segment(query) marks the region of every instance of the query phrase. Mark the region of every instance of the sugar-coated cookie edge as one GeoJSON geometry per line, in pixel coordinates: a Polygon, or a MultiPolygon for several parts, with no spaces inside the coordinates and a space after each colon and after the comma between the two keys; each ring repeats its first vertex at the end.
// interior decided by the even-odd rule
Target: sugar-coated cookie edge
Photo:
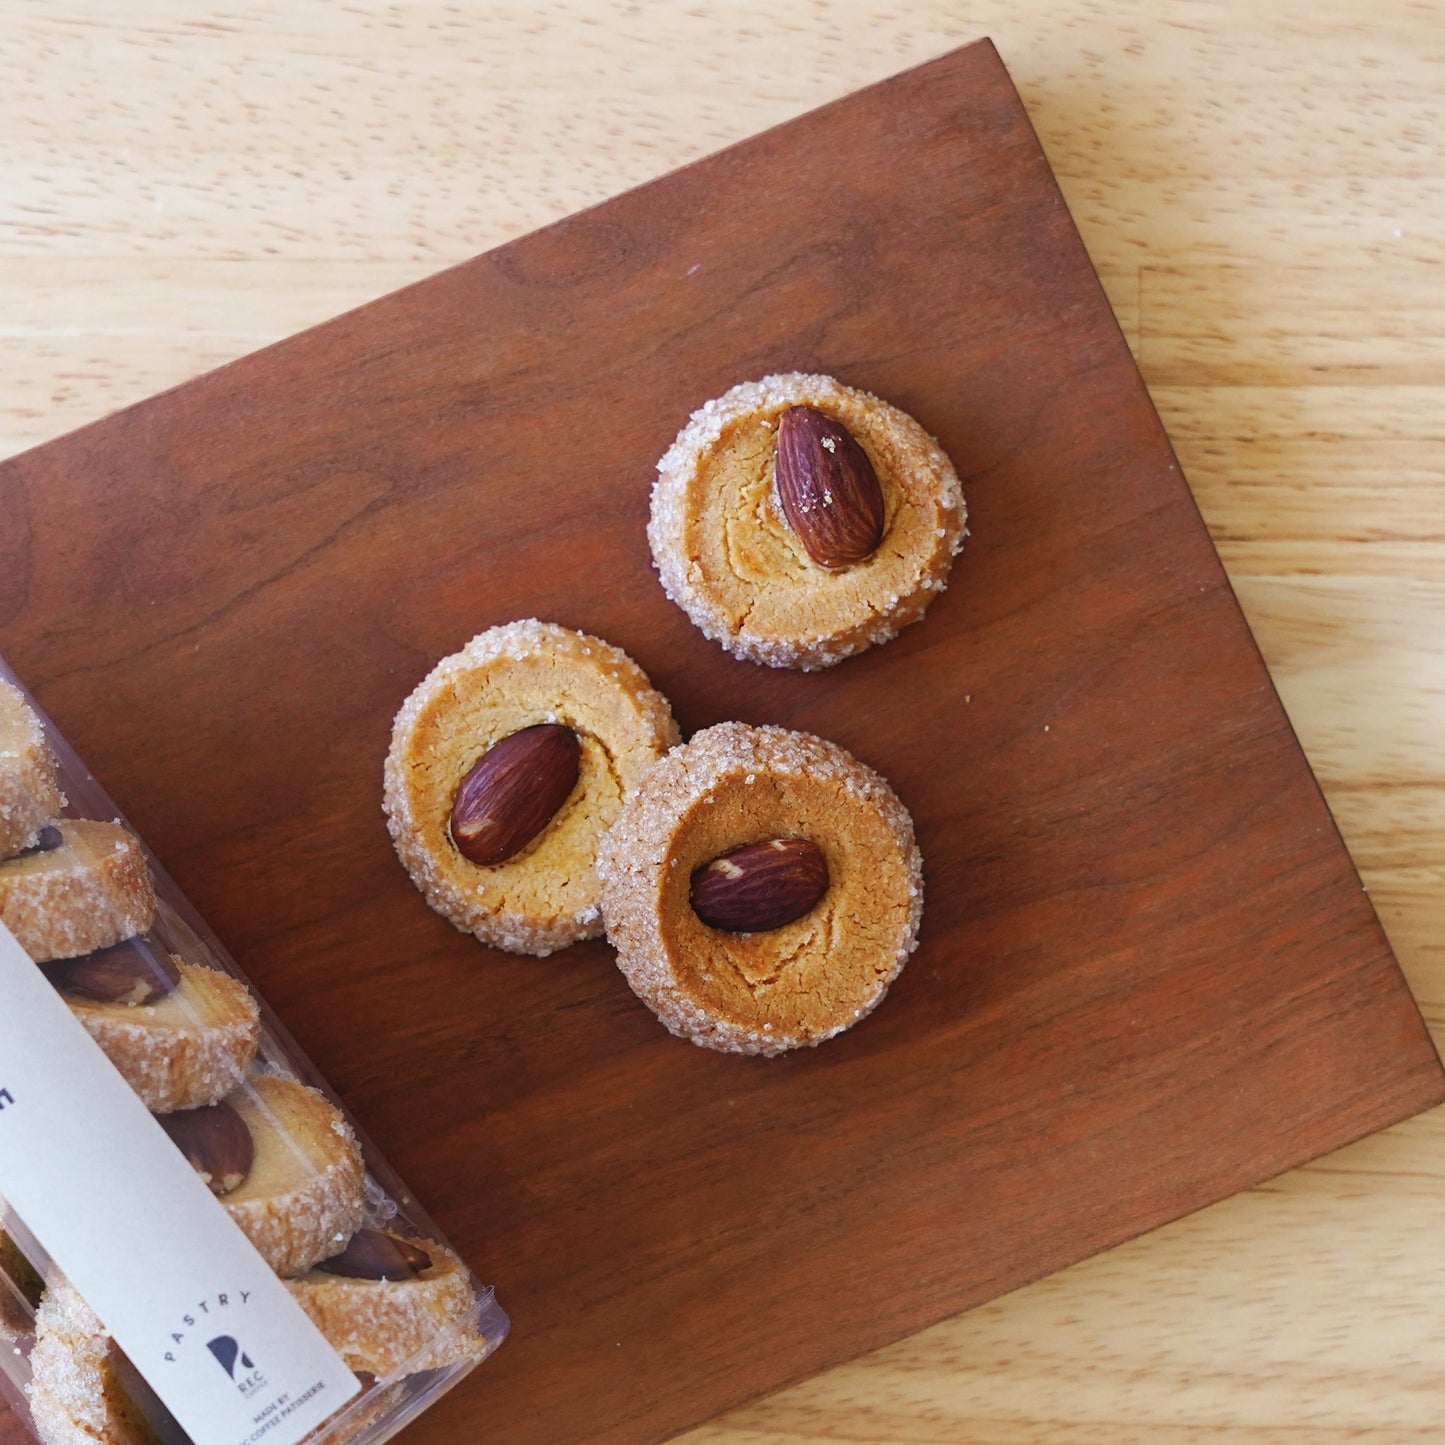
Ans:
{"type": "Polygon", "coordinates": [[[647,531],[653,562],[665,593],[708,638],[736,657],[764,665],[809,671],[825,669],[872,646],[893,639],[902,627],[921,620],[932,600],[946,588],[953,560],[964,544],[967,513],[961,485],[954,466],[935,439],[912,416],[871,393],[844,385],[831,375],[785,371],[738,384],[696,409],[657,465],[647,531]],[[915,590],[895,597],[867,623],[824,638],[787,640],[759,637],[743,627],[736,631],[689,572],[685,537],[685,493],[703,455],[718,441],[727,426],[752,413],[777,407],[835,401],[843,397],[878,409],[897,434],[903,448],[934,475],[946,523],[915,590]]]}
{"type": "Polygon", "coordinates": [[[617,951],[619,967],[635,992],[673,1034],[717,1051],[773,1056],[801,1046],[815,1046],[852,1026],[878,1006],[917,945],[923,905],[922,859],[916,843],[911,816],[885,779],[840,746],[819,737],[774,726],[726,722],[703,730],[653,765],[603,839],[598,861],[608,939],[617,951]],[[683,812],[724,778],[740,771],[794,773],[843,779],[844,787],[874,804],[908,865],[910,918],[895,958],[875,995],[850,1022],[809,1036],[772,1035],[745,1028],[708,1013],[691,998],[674,974],[656,906],[667,864],[671,834],[683,812]]]}
{"type": "Polygon", "coordinates": [[[592,905],[569,917],[547,923],[516,912],[491,912],[453,885],[440,861],[422,839],[419,823],[411,808],[405,774],[406,743],[434,693],[458,677],[504,656],[521,660],[547,651],[596,649],[586,655],[588,662],[604,661],[625,677],[650,728],[664,746],[673,745],[680,736],[669,702],[652,685],[645,672],[624,650],[598,637],[531,617],[495,626],[476,635],[458,651],[440,659],[406,699],[396,714],[384,770],[383,809],[395,852],[430,906],[459,930],[507,952],[543,957],[580,941],[603,935],[600,903],[592,905]]]}

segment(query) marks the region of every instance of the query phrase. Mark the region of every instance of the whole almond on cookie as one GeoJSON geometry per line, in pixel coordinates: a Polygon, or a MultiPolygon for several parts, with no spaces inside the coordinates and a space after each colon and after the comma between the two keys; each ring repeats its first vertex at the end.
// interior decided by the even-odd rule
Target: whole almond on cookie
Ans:
{"type": "Polygon", "coordinates": [[[340,1253],[320,1262],[316,1268],[326,1273],[348,1278],[377,1281],[399,1282],[414,1278],[432,1267],[432,1259],[424,1249],[381,1230],[363,1228],[355,1234],[340,1253]]]}
{"type": "Polygon", "coordinates": [[[795,405],[783,413],[778,424],[775,470],[778,497],[787,521],[814,562],[832,570],[865,560],[878,549],[884,530],[884,503],[881,489],[871,461],[846,426],[812,407],[795,405]]]}
{"type": "Polygon", "coordinates": [[[18,856],[27,856],[40,853],[53,851],[62,845],[64,838],[59,828],[53,825],[46,825],[40,829],[36,836],[36,841],[30,846],[22,850],[18,856]]]}
{"type": "Polygon", "coordinates": [[[230,1104],[221,1103],[156,1116],[162,1127],[216,1195],[225,1195],[239,1187],[251,1172],[255,1151],[254,1140],[246,1123],[230,1104]]]}
{"type": "Polygon", "coordinates": [[[815,844],[804,838],[779,838],[742,846],[725,853],[693,872],[690,895],[695,914],[708,926],[728,932],[764,932],[779,928],[811,911],[827,891],[830,881],[826,860],[815,844]]]}
{"type": "Polygon", "coordinates": [[[129,941],[73,958],[53,960],[41,965],[42,971],[57,990],[101,1003],[149,1004],[174,992],[181,979],[175,960],[165,951],[134,940],[129,941]]]}
{"type": "Polygon", "coordinates": [[[574,731],[560,724],[540,724],[514,732],[496,743],[472,766],[457,791],[451,815],[451,836],[459,851],[472,862],[485,866],[495,866],[516,855],[544,830],[578,782],[582,748],[574,731]]]}

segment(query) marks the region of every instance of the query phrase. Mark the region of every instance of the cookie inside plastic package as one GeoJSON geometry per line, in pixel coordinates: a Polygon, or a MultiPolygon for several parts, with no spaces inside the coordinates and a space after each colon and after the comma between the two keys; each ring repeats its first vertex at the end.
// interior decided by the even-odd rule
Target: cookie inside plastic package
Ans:
{"type": "Polygon", "coordinates": [[[270,1445],[379,1445],[491,1354],[509,1331],[505,1311],[365,1138],[167,875],[10,670],[0,661],[0,1391],[43,1445],[103,1441],[118,1445],[228,1445],[262,1438],[270,1445]]]}

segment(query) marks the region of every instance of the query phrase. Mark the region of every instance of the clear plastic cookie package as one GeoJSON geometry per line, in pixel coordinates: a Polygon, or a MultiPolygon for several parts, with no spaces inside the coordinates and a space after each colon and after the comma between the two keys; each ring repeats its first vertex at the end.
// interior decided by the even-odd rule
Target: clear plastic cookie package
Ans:
{"type": "Polygon", "coordinates": [[[508,1317],[345,1113],[206,926],[0,659],[0,1392],[42,1445],[103,1441],[115,1445],[206,1445],[381,1444],[485,1359],[506,1338],[508,1317]]]}

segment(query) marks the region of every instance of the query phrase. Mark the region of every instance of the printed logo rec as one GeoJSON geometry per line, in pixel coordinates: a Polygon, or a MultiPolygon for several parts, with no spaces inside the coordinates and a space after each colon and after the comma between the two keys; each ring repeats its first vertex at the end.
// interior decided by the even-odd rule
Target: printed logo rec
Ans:
{"type": "MultiPolygon", "coordinates": [[[[249,1398],[265,1384],[265,1379],[233,1336],[224,1333],[208,1340],[206,1347],[235,1383],[244,1397],[249,1398]]],[[[187,1313],[182,1318],[184,1329],[172,1331],[170,1337],[174,1347],[184,1346],[202,1316],[212,1320],[223,1311],[229,1312],[237,1306],[244,1306],[252,1296],[249,1290],[237,1290],[229,1293],[219,1293],[213,1298],[200,1301],[195,1307],[195,1313],[187,1313]]],[[[165,1361],[177,1363],[178,1357],[174,1348],[164,1354],[165,1361]]]]}
{"type": "Polygon", "coordinates": [[[251,1398],[265,1386],[266,1378],[233,1336],[223,1335],[208,1341],[207,1348],[236,1384],[243,1398],[251,1398]]]}

